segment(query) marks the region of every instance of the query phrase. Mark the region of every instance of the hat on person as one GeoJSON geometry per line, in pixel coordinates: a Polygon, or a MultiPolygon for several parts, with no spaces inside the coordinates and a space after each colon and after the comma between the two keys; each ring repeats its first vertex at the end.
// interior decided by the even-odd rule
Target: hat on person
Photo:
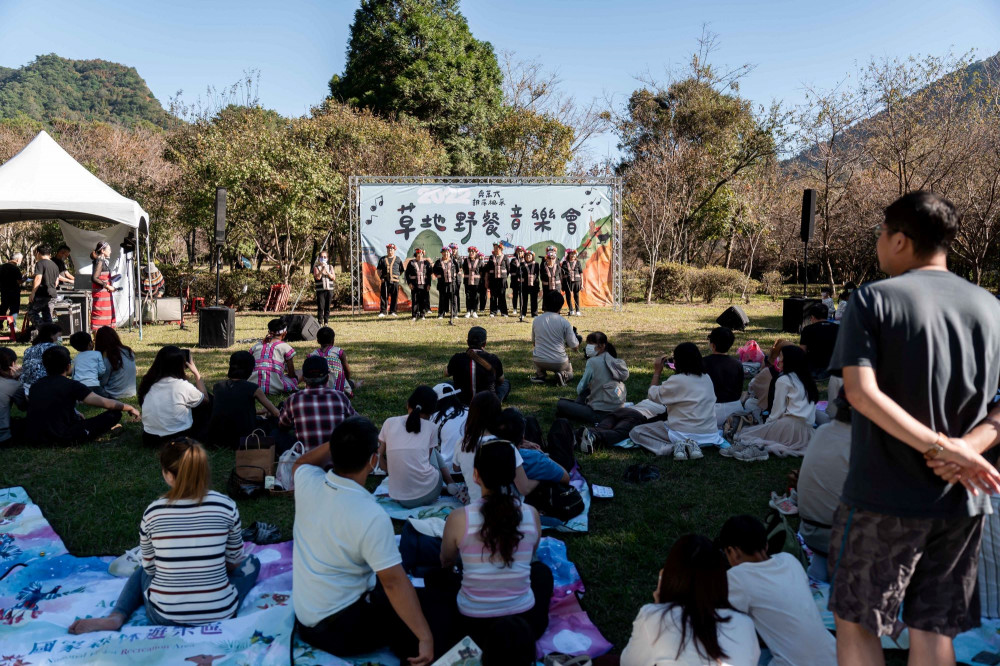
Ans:
{"type": "Polygon", "coordinates": [[[515,248],[515,252],[521,251],[525,251],[525,249],[524,247],[519,245],[515,248]]]}
{"type": "Polygon", "coordinates": [[[468,249],[469,255],[471,256],[478,253],[478,248],[475,246],[469,246],[468,249]]]}
{"type": "Polygon", "coordinates": [[[571,248],[572,249],[568,249],[566,254],[568,255],[577,254],[577,252],[576,250],[571,248]]]}
{"type": "Polygon", "coordinates": [[[324,357],[316,356],[311,356],[306,358],[303,364],[302,376],[306,379],[320,379],[329,375],[329,367],[327,361],[324,357]]]}
{"type": "Polygon", "coordinates": [[[478,326],[474,326],[468,331],[467,341],[470,347],[481,347],[487,340],[487,332],[485,328],[478,326]]]}
{"type": "Polygon", "coordinates": [[[483,252],[479,251],[478,253],[478,257],[482,259],[483,258],[485,258],[485,256],[483,252]]]}
{"type": "Polygon", "coordinates": [[[549,251],[546,253],[546,257],[556,258],[556,254],[555,251],[549,251]]]}
{"type": "Polygon", "coordinates": [[[386,243],[386,249],[391,249],[395,250],[396,249],[396,245],[392,243],[388,243],[387,245],[386,243]]]}
{"type": "Polygon", "coordinates": [[[556,247],[552,245],[550,245],[546,247],[546,252],[554,252],[556,249],[556,247]]]}
{"type": "Polygon", "coordinates": [[[448,252],[450,253],[451,252],[451,248],[447,246],[443,246],[440,251],[441,253],[448,252]]]}
{"type": "Polygon", "coordinates": [[[433,389],[437,395],[439,401],[445,398],[461,394],[461,390],[453,385],[448,383],[441,383],[434,386],[433,389]]]}
{"type": "Polygon", "coordinates": [[[494,249],[498,247],[502,249],[504,247],[502,242],[494,242],[493,245],[494,249]]]}
{"type": "Polygon", "coordinates": [[[269,333],[276,334],[280,333],[288,328],[283,319],[279,318],[276,318],[269,321],[267,326],[269,333]]]}
{"type": "Polygon", "coordinates": [[[415,253],[416,254],[425,254],[425,250],[422,248],[416,248],[415,253]]]}
{"type": "Polygon", "coordinates": [[[458,244],[453,242],[454,243],[450,243],[448,246],[450,249],[455,250],[459,249],[459,245],[458,244]]]}
{"type": "Polygon", "coordinates": [[[528,249],[525,253],[526,255],[530,255],[534,258],[535,254],[532,250],[528,249]]]}

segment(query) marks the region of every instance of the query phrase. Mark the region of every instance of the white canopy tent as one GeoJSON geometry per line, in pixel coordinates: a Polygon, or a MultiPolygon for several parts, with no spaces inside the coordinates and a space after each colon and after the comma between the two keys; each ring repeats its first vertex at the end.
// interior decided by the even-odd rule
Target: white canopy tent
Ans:
{"type": "MultiPolygon", "coordinates": [[[[149,262],[148,215],[137,202],[121,195],[81,165],[43,130],[16,155],[0,166],[0,223],[47,219],[64,220],[63,231],[67,232],[66,220],[88,220],[121,225],[146,235],[147,266],[149,262]]],[[[136,308],[134,293],[140,281],[132,282],[134,265],[118,246],[128,230],[120,229],[106,234],[109,241],[119,239],[112,246],[112,270],[128,276],[129,288],[127,294],[123,292],[121,300],[129,315],[137,310],[140,340],[142,336],[141,308],[136,308]]],[[[77,272],[87,276],[90,271],[89,251],[94,247],[86,249],[67,238],[75,264],[81,269],[77,272]]],[[[98,232],[83,232],[88,242],[92,241],[91,235],[98,232]]]]}

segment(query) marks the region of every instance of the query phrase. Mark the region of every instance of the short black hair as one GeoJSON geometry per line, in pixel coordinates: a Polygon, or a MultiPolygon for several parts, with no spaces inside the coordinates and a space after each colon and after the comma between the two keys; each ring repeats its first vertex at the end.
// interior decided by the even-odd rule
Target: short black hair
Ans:
{"type": "Polygon", "coordinates": [[[829,307],[822,303],[818,303],[811,306],[808,312],[811,317],[820,320],[826,320],[829,316],[829,307]]]}
{"type": "Polygon", "coordinates": [[[339,475],[356,473],[363,469],[372,456],[378,449],[378,430],[368,418],[361,416],[354,416],[343,421],[334,429],[329,438],[331,458],[333,465],[334,472],[339,475]]]}
{"type": "Polygon", "coordinates": [[[747,515],[740,515],[729,518],[723,525],[717,540],[718,547],[722,549],[729,547],[737,548],[745,554],[750,555],[767,550],[767,538],[765,526],[757,518],[747,515]]]}
{"type": "Polygon", "coordinates": [[[247,380],[252,375],[256,362],[254,356],[250,352],[243,350],[239,350],[230,355],[229,368],[227,375],[228,379],[243,380],[247,380]]]}
{"type": "Polygon", "coordinates": [[[79,352],[86,351],[90,349],[92,341],[91,335],[84,331],[77,331],[70,336],[69,341],[71,346],[79,352]]]}
{"type": "Polygon", "coordinates": [[[543,312],[560,312],[565,302],[564,298],[560,292],[556,290],[552,290],[543,296],[543,312]]]}
{"type": "Polygon", "coordinates": [[[62,345],[58,345],[45,350],[42,355],[42,364],[49,376],[57,376],[64,373],[71,363],[71,357],[68,349],[62,345]]]}
{"type": "Polygon", "coordinates": [[[885,208],[885,225],[891,232],[902,232],[912,241],[915,255],[924,258],[940,252],[947,252],[958,231],[960,224],[960,217],[955,207],[951,202],[937,194],[925,191],[913,191],[904,195],[885,208]]]}
{"type": "Polygon", "coordinates": [[[520,410],[514,407],[508,407],[501,412],[499,425],[496,433],[493,433],[499,438],[507,440],[513,443],[518,447],[523,440],[526,428],[526,420],[520,410]]]}
{"type": "Polygon", "coordinates": [[[46,342],[54,342],[56,338],[62,334],[62,329],[60,325],[55,323],[46,323],[40,325],[37,329],[33,344],[40,344],[46,342]]]}
{"type": "Polygon", "coordinates": [[[721,326],[712,330],[709,335],[709,342],[714,345],[717,352],[724,353],[728,352],[735,340],[735,336],[730,328],[721,326]]]}
{"type": "Polygon", "coordinates": [[[52,253],[51,247],[47,244],[42,243],[36,247],[35,252],[43,256],[49,255],[53,254],[52,253]]]}
{"type": "Polygon", "coordinates": [[[267,326],[269,333],[274,334],[286,329],[287,325],[283,318],[276,318],[269,321],[267,326]]]}
{"type": "Polygon", "coordinates": [[[685,342],[675,346],[674,355],[675,373],[699,376],[704,375],[704,369],[702,356],[697,346],[691,342],[685,342]]]}
{"type": "Polygon", "coordinates": [[[318,344],[324,347],[334,344],[335,339],[335,333],[333,329],[327,326],[323,326],[318,330],[316,339],[318,344]]]}
{"type": "Polygon", "coordinates": [[[467,343],[470,348],[478,348],[483,346],[487,340],[487,332],[485,328],[478,326],[474,326],[470,328],[467,337],[467,343]]]}
{"type": "Polygon", "coordinates": [[[68,245],[64,244],[62,244],[56,248],[56,253],[60,252],[64,250],[71,251],[71,249],[68,245]]]}

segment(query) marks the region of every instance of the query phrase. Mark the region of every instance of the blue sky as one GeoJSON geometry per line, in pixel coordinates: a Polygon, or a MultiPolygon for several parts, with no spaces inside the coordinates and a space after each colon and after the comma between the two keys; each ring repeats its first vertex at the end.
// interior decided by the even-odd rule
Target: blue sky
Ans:
{"type": "MultiPolygon", "coordinates": [[[[582,100],[611,97],[620,104],[637,85],[636,77],[648,72],[661,79],[668,67],[681,68],[686,64],[705,23],[718,35],[720,48],[712,58],[718,65],[756,64],[756,69],[742,81],[741,93],[762,105],[776,98],[791,104],[802,102],[804,86],[831,87],[871,57],[959,53],[975,48],[980,59],[1000,51],[1000,0],[895,0],[819,2],[728,0],[674,1],[626,0],[465,0],[461,5],[475,37],[490,41],[497,51],[512,50],[521,58],[536,59],[561,76],[563,90],[582,100]]],[[[46,52],[77,59],[99,58],[135,66],[163,105],[181,88],[190,100],[210,86],[223,87],[237,81],[244,69],[259,69],[261,103],[286,115],[301,115],[325,96],[330,75],[342,71],[356,0],[305,1],[301,0],[0,0],[0,66],[17,67],[46,52]]],[[[598,137],[590,148],[595,157],[615,151],[613,137],[598,137]]]]}

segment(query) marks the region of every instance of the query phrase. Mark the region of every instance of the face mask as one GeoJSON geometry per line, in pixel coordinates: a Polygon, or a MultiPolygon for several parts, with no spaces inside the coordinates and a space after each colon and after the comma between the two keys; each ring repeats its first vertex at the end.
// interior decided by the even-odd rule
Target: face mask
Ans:
{"type": "Polygon", "coordinates": [[[585,347],[585,354],[587,357],[591,357],[595,356],[596,352],[596,348],[594,344],[587,344],[585,347]]]}
{"type": "Polygon", "coordinates": [[[326,264],[328,263],[328,259],[325,257],[320,257],[319,262],[322,264],[326,264]]]}

